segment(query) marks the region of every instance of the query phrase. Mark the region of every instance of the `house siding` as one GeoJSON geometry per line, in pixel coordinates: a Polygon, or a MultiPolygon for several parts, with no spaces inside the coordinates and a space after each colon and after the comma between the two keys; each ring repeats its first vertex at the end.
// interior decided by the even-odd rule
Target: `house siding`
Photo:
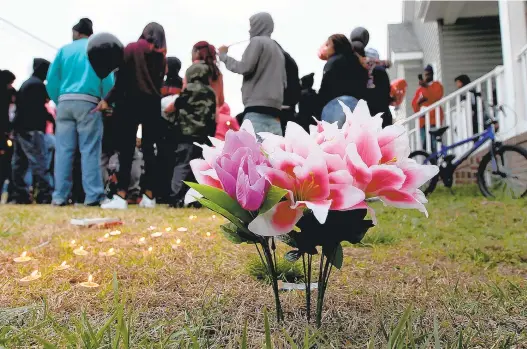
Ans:
{"type": "Polygon", "coordinates": [[[415,21],[413,24],[414,32],[421,47],[424,55],[423,60],[423,65],[431,64],[434,68],[435,72],[435,79],[441,81],[442,79],[441,45],[440,32],[440,28],[438,22],[431,22],[423,23],[419,21],[415,21]]]}
{"type": "Polygon", "coordinates": [[[440,25],[442,44],[442,81],[445,88],[445,95],[451,93],[456,90],[454,78],[464,73],[474,80],[486,74],[503,62],[502,54],[499,17],[495,17],[467,18],[460,19],[453,25],[440,25]]]}
{"type": "Polygon", "coordinates": [[[397,74],[397,78],[404,78],[408,84],[407,89],[406,95],[402,103],[399,107],[396,114],[396,119],[403,119],[414,114],[411,103],[414,95],[419,86],[417,75],[423,72],[422,63],[419,59],[419,61],[408,61],[403,64],[399,65],[397,74]]]}

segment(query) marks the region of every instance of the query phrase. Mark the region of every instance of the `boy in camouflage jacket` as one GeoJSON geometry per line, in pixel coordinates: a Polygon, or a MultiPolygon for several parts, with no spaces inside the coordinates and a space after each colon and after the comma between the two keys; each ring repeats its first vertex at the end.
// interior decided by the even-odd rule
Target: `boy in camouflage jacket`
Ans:
{"type": "Polygon", "coordinates": [[[176,118],[177,127],[179,131],[177,148],[175,153],[176,157],[176,165],[174,169],[172,180],[172,192],[169,206],[181,208],[185,193],[183,183],[184,180],[193,180],[190,166],[190,161],[200,156],[200,148],[194,145],[193,142],[202,143],[207,143],[207,136],[214,136],[216,127],[216,97],[214,91],[210,86],[210,78],[212,73],[207,65],[201,61],[193,64],[186,72],[187,85],[175,102],[176,118]]]}
{"type": "Polygon", "coordinates": [[[202,143],[206,142],[208,136],[214,136],[216,125],[215,117],[216,107],[215,95],[214,91],[210,86],[210,81],[211,73],[209,67],[204,62],[198,62],[189,67],[186,72],[187,85],[175,103],[177,117],[177,121],[181,135],[181,142],[190,143],[197,142],[202,143]]]}

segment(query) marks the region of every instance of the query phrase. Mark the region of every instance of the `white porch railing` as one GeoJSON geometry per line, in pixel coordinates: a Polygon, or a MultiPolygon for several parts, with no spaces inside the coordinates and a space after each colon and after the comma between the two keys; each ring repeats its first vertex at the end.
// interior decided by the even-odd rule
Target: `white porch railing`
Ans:
{"type": "Polygon", "coordinates": [[[521,76],[522,88],[524,107],[524,111],[526,111],[527,113],[527,45],[525,45],[520,52],[518,56],[518,60],[520,63],[521,76]]]}
{"type": "MultiPolygon", "coordinates": [[[[494,110],[491,106],[503,102],[504,69],[501,65],[495,69],[464,87],[450,94],[439,101],[423,109],[409,117],[396,123],[406,126],[410,140],[411,151],[425,149],[429,154],[432,150],[432,138],[428,132],[435,127],[431,125],[431,112],[435,111],[434,119],[436,127],[449,126],[443,138],[446,144],[450,145],[461,141],[484,129],[484,116],[487,114],[497,118],[501,126],[503,113],[494,114],[494,110]],[[420,118],[424,118],[424,133],[420,130],[420,118]],[[478,129],[473,131],[473,117],[478,129]],[[473,114],[473,102],[477,110],[473,114]],[[441,120],[441,110],[444,114],[444,120],[441,120]]],[[[471,148],[472,144],[468,143],[455,149],[453,153],[456,157],[471,148]]]]}

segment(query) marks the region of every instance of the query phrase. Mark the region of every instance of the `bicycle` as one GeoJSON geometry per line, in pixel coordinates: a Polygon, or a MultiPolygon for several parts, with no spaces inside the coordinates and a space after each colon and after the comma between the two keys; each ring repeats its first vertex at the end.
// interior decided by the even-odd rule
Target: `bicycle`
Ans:
{"type": "MultiPolygon", "coordinates": [[[[480,191],[486,197],[496,197],[500,189],[505,194],[510,194],[514,198],[526,197],[527,193],[527,150],[519,146],[511,145],[504,145],[496,140],[494,126],[498,123],[494,117],[490,116],[485,122],[485,130],[473,136],[448,146],[443,146],[442,137],[450,126],[445,126],[430,130],[429,134],[440,144],[440,150],[430,154],[422,150],[412,152],[409,157],[415,160],[420,157],[425,157],[421,164],[431,164],[439,166],[439,173],[421,188],[425,195],[431,194],[435,189],[440,178],[447,188],[452,188],[455,171],[467,158],[481,148],[487,141],[491,141],[490,151],[482,159],[478,167],[477,180],[480,191]],[[458,158],[454,155],[448,153],[452,150],[470,142],[474,142],[473,147],[458,158]],[[512,160],[505,163],[506,156],[511,156],[512,160]],[[493,186],[492,179],[496,179],[498,184],[493,186]],[[507,184],[511,184],[511,188],[507,189],[507,184]],[[490,172],[487,168],[490,163],[490,172]]],[[[503,111],[503,107],[499,105],[498,110],[503,111]]]]}

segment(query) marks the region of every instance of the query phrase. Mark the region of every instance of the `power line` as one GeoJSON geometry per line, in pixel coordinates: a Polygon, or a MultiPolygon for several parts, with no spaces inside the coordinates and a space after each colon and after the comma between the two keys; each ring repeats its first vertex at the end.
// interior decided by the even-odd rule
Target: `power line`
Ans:
{"type": "Polygon", "coordinates": [[[40,38],[28,31],[20,27],[8,20],[4,18],[0,17],[0,21],[2,21],[17,30],[38,41],[48,47],[55,50],[58,50],[58,48],[52,44],[40,38]]]}

